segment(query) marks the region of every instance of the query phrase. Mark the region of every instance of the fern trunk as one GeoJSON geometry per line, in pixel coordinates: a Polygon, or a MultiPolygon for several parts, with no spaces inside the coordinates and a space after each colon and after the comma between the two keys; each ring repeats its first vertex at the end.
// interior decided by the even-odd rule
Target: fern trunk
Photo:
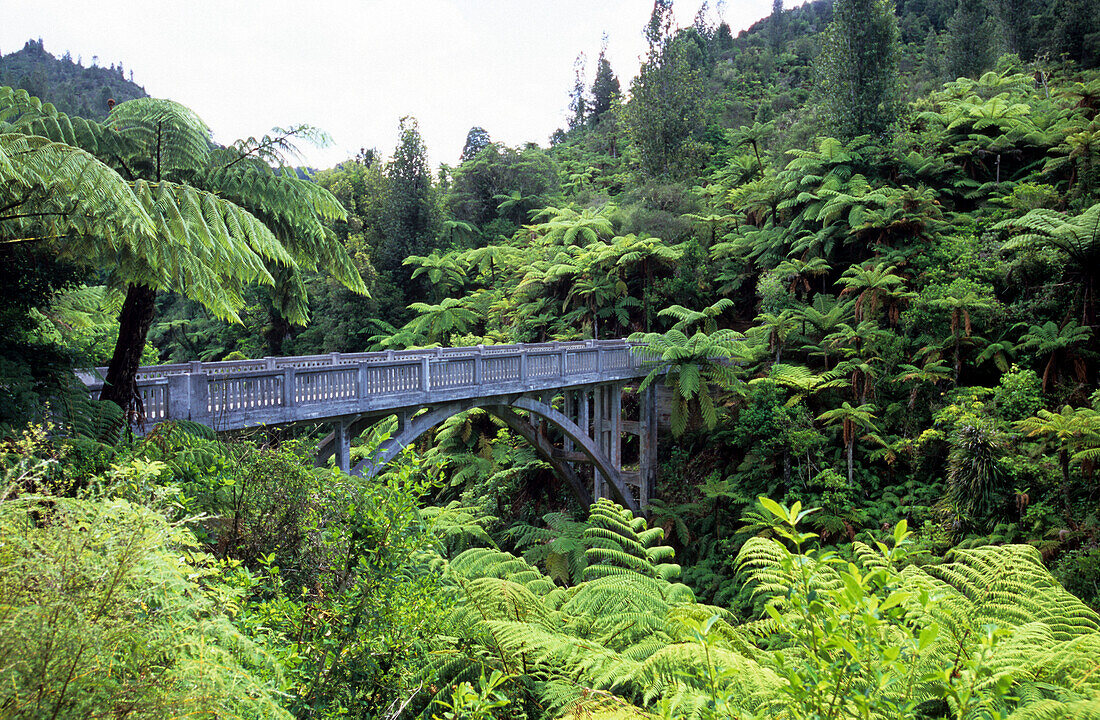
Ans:
{"type": "Polygon", "coordinates": [[[130,284],[119,317],[119,333],[100,396],[100,400],[109,400],[120,406],[129,422],[143,420],[144,410],[137,390],[136,377],[145,343],[155,314],[156,290],[144,285],[130,284]]]}
{"type": "Polygon", "coordinates": [[[291,324],[279,311],[276,307],[272,306],[269,311],[269,323],[264,332],[264,336],[267,346],[269,355],[275,356],[284,354],[284,345],[291,332],[291,324]]]}

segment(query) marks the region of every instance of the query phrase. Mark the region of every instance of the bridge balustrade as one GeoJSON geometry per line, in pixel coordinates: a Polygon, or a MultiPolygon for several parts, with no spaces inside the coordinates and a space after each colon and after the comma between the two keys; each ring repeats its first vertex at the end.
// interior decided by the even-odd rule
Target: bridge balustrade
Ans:
{"type": "MultiPolygon", "coordinates": [[[[141,367],[136,379],[147,425],[167,420],[190,420],[206,423],[220,431],[267,424],[274,425],[351,414],[369,413],[459,399],[536,391],[642,377],[646,372],[631,343],[622,340],[578,341],[315,355],[212,362],[194,362],[141,367]]],[[[79,373],[92,394],[98,394],[106,367],[79,373]]]]}

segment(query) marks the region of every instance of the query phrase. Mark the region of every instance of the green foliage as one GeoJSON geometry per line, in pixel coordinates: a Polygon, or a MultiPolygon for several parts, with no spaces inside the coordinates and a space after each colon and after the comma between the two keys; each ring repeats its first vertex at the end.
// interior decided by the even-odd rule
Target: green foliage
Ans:
{"type": "Polygon", "coordinates": [[[847,139],[866,134],[884,136],[898,120],[898,27],[893,4],[884,0],[838,0],[834,8],[832,23],[826,31],[818,66],[831,130],[840,138],[847,139]]]}
{"type": "Polygon", "coordinates": [[[520,225],[528,220],[528,212],[545,206],[558,192],[559,178],[554,160],[538,148],[511,148],[491,142],[471,158],[466,158],[453,172],[451,184],[444,202],[456,219],[482,227],[499,220],[505,220],[508,229],[498,231],[509,235],[520,225]]]}
{"type": "MultiPolygon", "coordinates": [[[[453,542],[458,518],[420,512],[419,500],[431,485],[412,464],[401,464],[378,480],[354,478],[331,471],[316,471],[311,488],[296,507],[284,499],[296,478],[312,474],[299,458],[276,453],[259,459],[259,470],[268,465],[275,483],[254,488],[255,503],[272,509],[254,521],[258,529],[245,535],[260,552],[253,560],[243,556],[231,561],[228,582],[240,604],[234,622],[252,637],[261,638],[269,653],[277,658],[286,675],[287,707],[297,715],[328,717],[375,712],[411,691],[412,668],[420,661],[419,648],[437,624],[440,605],[431,549],[436,541],[429,528],[440,527],[440,541],[453,542]]],[[[251,546],[226,544],[232,530],[211,542],[230,551],[251,546]]]]}
{"type": "Polygon", "coordinates": [[[637,334],[631,339],[644,341],[646,345],[639,349],[640,354],[655,365],[640,386],[643,390],[662,376],[666,385],[672,389],[674,398],[672,429],[677,436],[686,430],[695,407],[705,427],[714,428],[718,419],[718,408],[712,395],[711,384],[717,385],[720,389],[729,388],[734,382],[736,377],[731,360],[737,356],[737,343],[740,336],[732,331],[720,330],[711,335],[699,330],[690,338],[682,331],[673,329],[663,334],[655,333],[637,334]]]}
{"type": "Polygon", "coordinates": [[[0,692],[7,716],[71,718],[110,715],[157,718],[178,712],[200,717],[290,717],[280,704],[279,665],[233,625],[207,588],[217,570],[204,556],[195,553],[195,540],[184,527],[172,524],[156,512],[123,500],[25,496],[0,503],[0,533],[5,539],[1,551],[0,593],[4,610],[0,635],[0,692]]]}
{"type": "Polygon", "coordinates": [[[854,548],[857,562],[845,562],[828,550],[796,555],[813,537],[796,528],[808,513],[797,505],[789,509],[763,498],[761,502],[784,525],[778,532],[794,548],[793,552],[777,540],[749,541],[740,556],[758,592],[771,596],[768,611],[774,629],[791,634],[791,649],[776,652],[778,667],[788,682],[782,691],[805,712],[825,716],[909,714],[926,703],[941,702],[950,716],[965,717],[973,713],[1020,714],[1049,710],[1055,696],[1058,702],[1096,704],[1096,690],[1063,675],[1070,657],[1096,642],[1099,618],[1054,582],[1031,547],[1011,546],[958,552],[951,563],[919,569],[912,565],[898,572],[894,564],[906,558],[908,533],[904,521],[895,528],[892,546],[876,542],[877,550],[858,543],[854,548]]]}
{"type": "Polygon", "coordinates": [[[582,577],[586,581],[621,574],[626,570],[671,582],[679,576],[680,566],[662,561],[673,557],[673,549],[669,546],[655,544],[664,539],[664,531],[659,528],[647,529],[644,518],[634,518],[632,513],[602,498],[591,507],[589,520],[583,536],[590,546],[585,552],[587,564],[582,577]]]}
{"type": "Polygon", "coordinates": [[[675,38],[660,48],[654,47],[631,85],[630,100],[624,107],[622,115],[623,123],[638,153],[643,171],[653,177],[682,177],[697,167],[694,155],[700,154],[702,149],[694,139],[701,129],[704,117],[704,88],[700,72],[691,62],[691,47],[687,39],[675,38]]]}
{"type": "Polygon", "coordinates": [[[961,3],[947,25],[946,71],[949,79],[963,77],[976,78],[992,68],[996,59],[994,54],[996,33],[993,16],[984,5],[977,3],[961,3]]]}
{"type": "Polygon", "coordinates": [[[1005,512],[1009,503],[1008,490],[1005,486],[1006,474],[1000,461],[1006,446],[1005,438],[989,423],[977,422],[960,426],[951,439],[951,450],[948,457],[948,493],[945,499],[963,516],[986,522],[1005,512]]]}
{"type": "MultiPolygon", "coordinates": [[[[108,124],[67,115],[19,90],[0,91],[0,267],[0,413],[51,412],[57,443],[17,441],[8,449],[52,458],[47,470],[5,461],[11,491],[77,492],[174,521],[204,513],[186,525],[218,562],[176,549],[205,599],[193,621],[228,618],[251,645],[236,660],[259,688],[240,703],[272,697],[299,717],[560,717],[569,714],[663,717],[1083,717],[1096,712],[1096,617],[1062,591],[1040,565],[1040,557],[1074,593],[1095,602],[1097,410],[1089,405],[1096,372],[1094,219],[1098,176],[1096,71],[1050,59],[1063,49],[1091,64],[1085,3],[1041,0],[811,3],[773,15],[736,38],[702,10],[692,26],[676,29],[670,1],[660,0],[646,29],[651,51],[628,99],[616,98],[614,73],[603,54],[590,98],[578,74],[574,126],[555,135],[551,148],[505,148],[474,128],[459,166],[431,174],[415,124],[405,120],[393,163],[372,150],[310,179],[288,166],[295,140],[320,137],[304,126],[218,148],[190,110],[165,101],[120,102],[108,124]],[[271,431],[267,449],[225,443],[189,423],[162,426],[112,447],[88,440],[117,423],[58,381],[77,355],[101,365],[115,314],[138,317],[115,291],[130,281],[198,298],[161,297],[150,338],[172,360],[634,335],[653,364],[645,387],[664,378],[672,390],[673,459],[661,466],[648,523],[602,500],[580,521],[546,463],[481,410],[456,415],[439,428],[421,461],[374,482],[313,468],[305,429],[271,431]],[[910,554],[906,525],[922,526],[916,543],[936,556],[910,554]],[[983,53],[1000,44],[1020,54],[995,62],[983,53]],[[309,310],[318,322],[304,331],[289,326],[309,310]],[[936,87],[945,66],[968,76],[936,87]],[[829,99],[813,94],[816,66],[829,99]],[[797,507],[753,502],[760,493],[797,507]]],[[[622,450],[628,472],[637,448],[628,438],[622,450]]]]}
{"type": "Polygon", "coordinates": [[[437,234],[438,216],[436,194],[431,182],[431,174],[428,166],[425,146],[414,118],[404,117],[400,124],[400,139],[392,160],[386,167],[388,185],[382,217],[385,238],[376,251],[375,267],[390,274],[397,273],[406,256],[425,254],[437,234]]]}
{"type": "Polygon", "coordinates": [[[483,675],[479,680],[477,689],[464,681],[454,688],[450,703],[442,700],[439,704],[444,710],[442,715],[433,715],[433,720],[481,720],[495,717],[494,711],[507,706],[511,702],[497,690],[508,678],[498,671],[494,671],[487,680],[483,675]]]}

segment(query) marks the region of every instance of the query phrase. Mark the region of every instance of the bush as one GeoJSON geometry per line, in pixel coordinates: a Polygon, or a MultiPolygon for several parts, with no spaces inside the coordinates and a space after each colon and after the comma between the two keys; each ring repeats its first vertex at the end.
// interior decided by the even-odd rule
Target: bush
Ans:
{"type": "Polygon", "coordinates": [[[1006,421],[1013,422],[1035,415],[1041,405],[1041,382],[1036,372],[1029,369],[1021,369],[1014,364],[1010,370],[1001,376],[999,384],[994,393],[997,416],[1006,421]]]}
{"type": "Polygon", "coordinates": [[[1065,588],[1095,610],[1100,610],[1100,547],[1072,551],[1064,554],[1054,567],[1052,573],[1065,588]]]}
{"type": "Polygon", "coordinates": [[[192,534],[155,512],[121,500],[85,501],[56,497],[31,496],[0,503],[0,705],[6,718],[85,718],[94,717],[161,718],[169,716],[263,718],[288,717],[275,700],[275,689],[256,679],[259,673],[278,678],[264,654],[236,630],[205,593],[196,578],[202,577],[204,557],[190,554],[196,544],[192,534]]]}

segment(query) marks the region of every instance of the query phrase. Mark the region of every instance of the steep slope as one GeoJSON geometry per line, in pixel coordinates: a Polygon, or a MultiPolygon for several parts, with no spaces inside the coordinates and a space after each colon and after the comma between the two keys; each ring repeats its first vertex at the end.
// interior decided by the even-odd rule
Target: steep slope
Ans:
{"type": "Polygon", "coordinates": [[[107,67],[97,66],[98,59],[93,59],[93,66],[83,67],[81,59],[74,63],[68,51],[59,59],[45,50],[42,40],[28,40],[21,50],[0,57],[0,85],[25,89],[32,95],[52,103],[63,113],[98,120],[105,119],[109,110],[109,99],[117,103],[148,96],[145,89],[132,81],[132,70],[128,81],[121,62],[107,67]]]}

